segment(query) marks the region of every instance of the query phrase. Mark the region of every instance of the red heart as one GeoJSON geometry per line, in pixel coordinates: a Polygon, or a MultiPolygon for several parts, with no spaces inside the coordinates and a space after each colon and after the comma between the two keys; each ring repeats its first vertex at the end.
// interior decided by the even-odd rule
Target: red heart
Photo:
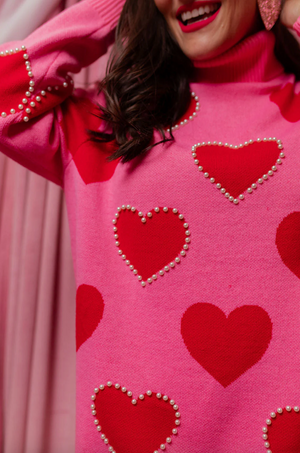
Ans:
{"type": "Polygon", "coordinates": [[[177,433],[177,427],[180,423],[179,418],[181,413],[177,412],[178,407],[170,404],[170,400],[165,401],[162,394],[152,394],[152,392],[142,395],[137,400],[131,398],[132,393],[129,392],[130,397],[127,396],[126,390],[122,391],[117,383],[117,388],[114,386],[100,386],[100,390],[92,397],[94,400],[95,411],[93,414],[99,422],[98,429],[105,437],[103,440],[108,439],[108,444],[118,453],[152,453],[160,448],[163,444],[165,449],[166,443],[171,443],[171,435],[177,433]]]}
{"type": "Polygon", "coordinates": [[[181,331],[184,342],[192,357],[224,387],[226,387],[259,361],[267,349],[272,336],[272,323],[265,310],[258,306],[246,306],[238,307],[227,316],[216,306],[208,303],[197,303],[188,308],[182,318],[181,331]]]}
{"type": "Polygon", "coordinates": [[[134,208],[122,210],[116,214],[117,220],[115,221],[117,230],[117,245],[124,260],[129,260],[125,263],[130,265],[133,272],[140,275],[144,281],[150,278],[158,272],[164,270],[168,271],[170,267],[174,267],[176,262],[180,261],[178,255],[185,256],[185,251],[188,247],[187,243],[190,242],[188,226],[184,221],[183,216],[176,210],[169,208],[156,208],[144,216],[134,208]]]}
{"type": "Polygon", "coordinates": [[[300,279],[300,212],[293,212],[283,219],[278,227],[276,237],[276,244],[280,255],[282,260],[287,267],[300,279]]]}
{"type": "Polygon", "coordinates": [[[107,162],[107,157],[111,155],[116,149],[116,143],[97,143],[90,140],[87,130],[91,130],[98,131],[101,121],[97,115],[99,115],[99,109],[88,99],[72,96],[62,105],[63,117],[61,124],[68,148],[73,157],[74,162],[81,177],[86,184],[96,183],[109,180],[113,175],[118,164],[119,160],[115,160],[111,162],[107,162]]]}
{"type": "Polygon", "coordinates": [[[288,82],[284,87],[277,90],[273,92],[270,96],[270,100],[276,104],[279,108],[282,115],[286,120],[292,123],[298,122],[300,119],[300,93],[295,94],[294,89],[294,84],[288,82]]]}
{"type": "Polygon", "coordinates": [[[273,418],[269,418],[271,424],[267,425],[263,430],[267,437],[264,439],[265,443],[265,447],[274,453],[300,453],[300,418],[299,407],[296,407],[296,411],[292,408],[287,406],[289,410],[285,408],[273,413],[273,418]]]}
{"type": "Polygon", "coordinates": [[[231,145],[219,145],[215,142],[210,144],[205,143],[194,145],[192,149],[196,164],[201,167],[198,169],[204,172],[205,177],[212,178],[211,182],[215,182],[231,196],[236,199],[248,189],[252,191],[251,186],[265,175],[267,180],[269,171],[273,173],[272,169],[275,165],[281,151],[282,145],[275,140],[271,139],[266,141],[252,141],[235,148],[231,145]]]}
{"type": "Polygon", "coordinates": [[[80,285],[77,291],[76,298],[76,348],[77,352],[80,347],[94,332],[103,316],[104,306],[103,298],[100,293],[95,287],[88,285],[80,285]]]}

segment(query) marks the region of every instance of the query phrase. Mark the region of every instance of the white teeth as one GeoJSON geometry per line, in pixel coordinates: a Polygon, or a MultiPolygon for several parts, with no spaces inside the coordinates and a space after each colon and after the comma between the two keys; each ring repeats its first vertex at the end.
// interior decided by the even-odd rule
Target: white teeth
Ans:
{"type": "MultiPolygon", "coordinates": [[[[212,3],[208,4],[203,7],[202,6],[197,9],[195,9],[191,11],[184,12],[181,14],[181,18],[183,22],[184,22],[193,18],[195,18],[199,16],[203,16],[204,14],[208,14],[217,10],[218,8],[218,4],[216,3],[212,3]]],[[[199,20],[201,20],[200,17],[199,20]]]]}

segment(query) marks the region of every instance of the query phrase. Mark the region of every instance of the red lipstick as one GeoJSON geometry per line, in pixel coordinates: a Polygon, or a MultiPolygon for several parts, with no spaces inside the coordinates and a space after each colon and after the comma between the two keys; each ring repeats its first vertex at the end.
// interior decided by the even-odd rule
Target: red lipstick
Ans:
{"type": "Polygon", "coordinates": [[[179,22],[181,29],[184,33],[190,33],[198,30],[203,28],[215,20],[219,13],[221,7],[221,3],[213,1],[198,1],[189,4],[181,6],[177,11],[176,16],[179,22]],[[183,22],[181,16],[184,13],[190,12],[201,7],[205,7],[207,5],[211,5],[213,4],[218,4],[218,8],[212,15],[205,18],[186,25],[183,22]]]}

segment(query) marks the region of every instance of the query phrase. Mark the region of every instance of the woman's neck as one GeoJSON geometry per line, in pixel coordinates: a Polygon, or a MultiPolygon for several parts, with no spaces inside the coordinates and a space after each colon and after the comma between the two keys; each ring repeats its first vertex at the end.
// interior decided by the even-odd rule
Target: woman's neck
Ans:
{"type": "Polygon", "coordinates": [[[196,69],[195,74],[195,82],[219,83],[242,82],[262,82],[270,80],[281,74],[284,70],[282,66],[276,58],[274,53],[275,37],[272,32],[261,31],[246,38],[226,52],[219,56],[210,60],[193,62],[196,69]]]}

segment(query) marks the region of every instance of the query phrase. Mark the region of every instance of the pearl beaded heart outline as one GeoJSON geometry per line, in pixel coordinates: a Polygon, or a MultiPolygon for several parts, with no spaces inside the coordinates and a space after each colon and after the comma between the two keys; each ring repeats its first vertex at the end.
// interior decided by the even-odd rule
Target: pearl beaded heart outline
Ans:
{"type": "MultiPolygon", "coordinates": [[[[194,159],[194,163],[198,166],[198,170],[203,173],[203,168],[197,158],[196,149],[202,146],[222,146],[227,147],[231,149],[238,149],[243,148],[252,144],[256,142],[258,143],[263,142],[277,142],[278,148],[281,152],[279,153],[279,157],[276,162],[278,165],[282,165],[282,160],[285,156],[283,149],[282,141],[274,137],[266,138],[258,138],[255,140],[250,139],[249,141],[245,141],[243,144],[237,145],[215,141],[201,142],[197,143],[192,146],[192,156],[194,159]]],[[[214,177],[210,177],[209,172],[204,172],[203,174],[205,178],[209,178],[209,179],[212,184],[216,184],[217,189],[231,202],[236,205],[238,205],[240,200],[244,200],[245,197],[244,194],[240,194],[238,198],[234,198],[220,183],[216,182],[214,177]]],[[[247,189],[247,193],[251,194],[258,187],[257,183],[261,185],[271,177],[277,171],[277,167],[275,164],[269,171],[260,178],[247,189]]]]}
{"type": "MultiPolygon", "coordinates": [[[[177,427],[181,424],[180,420],[181,414],[180,414],[178,406],[173,399],[169,399],[168,395],[164,395],[161,393],[153,393],[150,389],[144,394],[140,394],[138,398],[132,398],[133,392],[122,386],[118,383],[114,384],[109,380],[106,385],[102,384],[95,388],[91,398],[92,401],[95,401],[99,392],[104,391],[106,387],[110,388],[114,386],[115,389],[120,390],[130,398],[133,405],[137,405],[139,401],[143,401],[147,397],[151,397],[154,395],[159,399],[164,401],[172,406],[175,412],[175,418],[176,416],[175,424],[177,427]]],[[[98,432],[102,432],[102,427],[99,424],[99,420],[96,418],[97,414],[96,407],[93,402],[91,405],[92,416],[95,417],[94,424],[98,432]]],[[[109,445],[109,440],[106,435],[102,433],[101,438],[108,447],[108,451],[111,453],[116,453],[113,447],[109,445]]],[[[171,436],[166,438],[166,443],[160,445],[159,449],[163,451],[166,449],[167,444],[171,444],[172,440],[171,436]]],[[[172,435],[177,435],[178,433],[177,428],[172,428],[172,435]]],[[[160,453],[156,449],[153,453],[160,453]]]]}
{"type": "Polygon", "coordinates": [[[173,132],[177,130],[181,127],[184,126],[194,119],[197,115],[197,113],[200,109],[200,106],[199,99],[195,92],[191,92],[191,97],[195,100],[196,104],[195,106],[195,110],[192,115],[190,115],[188,119],[183,119],[185,120],[180,121],[180,123],[176,124],[170,128],[169,128],[165,131],[169,134],[171,130],[173,132]]]}
{"type": "MultiPolygon", "coordinates": [[[[118,207],[115,215],[115,219],[112,220],[113,226],[114,237],[116,241],[115,244],[118,248],[118,253],[125,262],[125,263],[141,283],[142,287],[146,287],[146,282],[142,280],[142,276],[141,276],[136,268],[130,262],[119,247],[121,246],[119,240],[117,224],[118,219],[122,211],[128,210],[134,213],[138,210],[130,205],[122,205],[122,207],[118,207]]],[[[175,268],[175,265],[181,263],[181,258],[178,256],[171,262],[162,269],[160,270],[150,278],[147,279],[147,283],[150,284],[157,280],[158,275],[162,277],[165,273],[170,271],[170,269],[175,268]]],[[[184,222],[183,225],[186,231],[185,232],[186,237],[185,239],[185,243],[180,253],[180,257],[185,257],[191,241],[189,227],[188,223],[184,222]]],[[[153,214],[150,210],[145,216],[140,210],[137,215],[141,218],[141,221],[144,225],[147,221],[147,217],[149,219],[153,218],[153,214]]],[[[184,221],[184,217],[183,214],[179,213],[177,209],[173,207],[172,211],[174,215],[177,215],[180,220],[184,221]]],[[[156,207],[153,209],[154,213],[159,213],[161,209],[162,208],[156,207]]],[[[161,210],[165,213],[169,213],[169,208],[165,207],[161,210]]]]}
{"type": "MultiPolygon", "coordinates": [[[[27,123],[30,119],[30,115],[32,112],[31,108],[36,108],[36,102],[40,103],[42,102],[42,98],[47,96],[47,92],[44,90],[42,90],[34,96],[33,94],[35,90],[35,83],[32,79],[34,78],[30,61],[26,46],[22,44],[21,48],[17,47],[13,49],[2,51],[0,53],[1,58],[5,57],[22,52],[24,52],[23,55],[24,61],[29,79],[30,79],[29,84],[28,90],[25,92],[24,97],[18,106],[18,110],[24,112],[23,121],[27,123]]],[[[74,83],[71,77],[67,76],[65,80],[61,86],[48,87],[46,91],[51,92],[53,89],[57,91],[61,88],[68,88],[70,83],[72,86],[74,83]]],[[[1,114],[1,117],[5,119],[10,115],[16,114],[17,110],[15,108],[11,108],[7,114],[4,110],[1,114]]]]}
{"type": "MultiPolygon", "coordinates": [[[[272,453],[271,449],[272,447],[268,441],[268,426],[272,425],[272,419],[276,419],[278,413],[279,415],[283,414],[284,409],[280,407],[275,411],[270,413],[270,417],[266,421],[266,425],[268,425],[262,428],[263,433],[262,437],[264,441],[264,446],[267,450],[267,452],[265,453],[272,453]]],[[[294,406],[292,409],[292,406],[286,406],[285,409],[288,412],[292,412],[290,411],[295,410],[293,411],[299,414],[300,410],[299,406],[294,406]]]]}

